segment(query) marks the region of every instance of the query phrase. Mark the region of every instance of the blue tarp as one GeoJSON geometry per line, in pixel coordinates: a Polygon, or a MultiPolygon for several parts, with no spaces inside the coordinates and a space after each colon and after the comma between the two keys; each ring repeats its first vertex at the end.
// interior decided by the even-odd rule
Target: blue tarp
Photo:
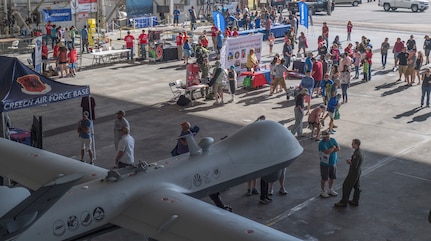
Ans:
{"type": "Polygon", "coordinates": [[[35,106],[39,105],[52,103],[90,95],[90,91],[89,86],[80,86],[61,83],[53,80],[37,73],[29,68],[17,59],[18,58],[10,57],[0,56],[0,77],[0,98],[1,102],[0,107],[0,112],[6,112],[35,106]]]}

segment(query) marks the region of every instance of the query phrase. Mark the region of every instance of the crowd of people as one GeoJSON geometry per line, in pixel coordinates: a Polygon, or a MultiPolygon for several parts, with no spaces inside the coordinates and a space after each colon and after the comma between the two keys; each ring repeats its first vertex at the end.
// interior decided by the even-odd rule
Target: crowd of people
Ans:
{"type": "MultiPolygon", "coordinates": [[[[318,142],[321,177],[321,189],[320,196],[324,198],[338,195],[333,186],[336,175],[337,154],[340,150],[338,143],[331,135],[336,133],[337,126],[335,122],[339,117],[340,106],[349,102],[348,90],[352,81],[360,78],[362,73],[362,82],[372,81],[372,71],[378,68],[373,59],[374,53],[380,52],[382,70],[388,65],[387,56],[391,50],[394,56],[393,70],[399,72],[399,77],[396,82],[404,80],[407,86],[412,86],[417,81],[417,85],[422,84],[421,106],[430,106],[431,79],[431,71],[427,68],[425,74],[420,73],[423,66],[429,64],[429,57],[431,49],[431,39],[427,34],[421,51],[413,35],[405,41],[398,37],[392,47],[388,37],[381,43],[379,51],[373,51],[373,45],[368,37],[362,36],[360,40],[355,42],[351,40],[354,26],[351,20],[346,24],[347,43],[344,49],[339,35],[335,36],[332,42],[329,41],[330,28],[327,23],[323,21],[321,34],[317,37],[317,49],[309,49],[309,41],[303,32],[297,33],[297,20],[294,15],[284,18],[273,9],[269,10],[264,9],[260,13],[238,8],[234,14],[224,13],[231,23],[223,33],[214,24],[207,33],[204,29],[195,47],[191,42],[192,38],[188,34],[187,30],[180,32],[176,38],[179,60],[183,60],[185,65],[191,63],[194,57],[201,73],[200,82],[211,85],[215,104],[224,104],[223,91],[223,83],[228,83],[231,97],[231,102],[235,101],[235,93],[238,73],[233,65],[223,70],[219,61],[220,57],[220,51],[226,38],[237,37],[240,28],[247,29],[269,24],[269,30],[272,22],[291,23],[291,29],[285,34],[283,47],[281,53],[273,53],[275,38],[270,32],[266,32],[269,48],[269,54],[274,56],[270,66],[271,83],[269,96],[284,90],[288,96],[285,80],[286,72],[293,71],[291,65],[293,57],[304,57],[304,70],[305,76],[301,79],[295,99],[294,112],[295,122],[290,131],[299,138],[304,137],[303,118],[308,115],[307,121],[310,132],[310,138],[318,142]],[[213,50],[216,54],[215,62],[212,71],[209,57],[211,52],[209,39],[211,39],[213,50]],[[323,98],[315,109],[311,109],[311,99],[319,97],[323,98]],[[326,119],[329,119],[328,128],[322,132],[326,119]]],[[[355,206],[359,204],[360,188],[359,179],[361,166],[363,159],[360,149],[361,143],[359,139],[352,139],[352,146],[354,152],[351,158],[345,161],[350,167],[348,175],[343,184],[343,198],[334,206],[343,208],[349,204],[355,206]],[[349,201],[350,191],[354,189],[353,199],[349,201]]],[[[257,180],[248,181],[246,196],[261,194],[260,203],[266,204],[272,201],[270,197],[273,193],[272,184],[262,179],[260,194],[256,187],[257,180]]],[[[142,59],[146,57],[145,47],[148,43],[148,36],[144,29],[139,37],[142,59]]],[[[253,48],[247,56],[247,70],[252,70],[260,64],[255,58],[253,48]]],[[[178,138],[176,155],[188,152],[187,145],[185,138],[178,138]]],[[[116,128],[116,148],[123,135],[129,134],[129,127],[116,128]]],[[[190,133],[191,126],[189,122],[183,122],[180,137],[190,133]]],[[[280,194],[287,194],[284,184],[284,177],[280,181],[280,194]]],[[[179,25],[179,11],[177,8],[174,12],[174,24],[179,25]]],[[[129,33],[125,38],[126,44],[135,40],[129,33]]],[[[87,136],[86,128],[82,126],[80,135],[87,136]]],[[[88,116],[84,112],[83,121],[88,116]]],[[[83,141],[83,154],[86,149],[83,141]]],[[[69,45],[73,48],[73,41],[69,45]]],[[[193,24],[192,30],[196,29],[193,24]]],[[[117,159],[121,157],[120,153],[117,159]]],[[[205,96],[209,95],[208,91],[205,96]]]]}

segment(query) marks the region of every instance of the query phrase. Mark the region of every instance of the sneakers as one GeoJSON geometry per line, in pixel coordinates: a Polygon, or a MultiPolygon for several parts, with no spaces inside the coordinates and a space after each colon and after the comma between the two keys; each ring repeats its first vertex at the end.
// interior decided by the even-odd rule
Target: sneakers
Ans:
{"type": "Polygon", "coordinates": [[[268,195],[273,195],[274,194],[274,190],[272,188],[268,193],[268,195]]]}
{"type": "Polygon", "coordinates": [[[279,193],[279,194],[284,195],[288,194],[287,193],[287,192],[284,188],[280,188],[279,193]]]}
{"type": "Polygon", "coordinates": [[[332,189],[329,189],[328,193],[326,194],[329,194],[331,196],[336,196],[339,194],[332,189]]]}
{"type": "Polygon", "coordinates": [[[261,204],[269,204],[271,201],[267,199],[262,199],[258,202],[261,204]]]}
{"type": "Polygon", "coordinates": [[[357,206],[360,204],[356,201],[350,200],[349,203],[349,205],[353,206],[357,206]]]}
{"type": "Polygon", "coordinates": [[[321,191],[320,196],[324,198],[328,198],[329,196],[327,192],[323,191],[321,191]]]}

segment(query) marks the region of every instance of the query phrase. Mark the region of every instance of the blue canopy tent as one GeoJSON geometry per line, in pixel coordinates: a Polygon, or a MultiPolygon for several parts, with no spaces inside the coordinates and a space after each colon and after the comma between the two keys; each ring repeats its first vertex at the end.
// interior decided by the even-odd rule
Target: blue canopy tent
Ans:
{"type": "Polygon", "coordinates": [[[56,81],[39,74],[31,69],[14,57],[0,56],[0,111],[2,114],[2,125],[3,137],[5,137],[6,128],[5,119],[5,113],[15,110],[67,100],[74,98],[79,98],[90,95],[90,91],[89,86],[80,86],[67,84],[56,81]]]}

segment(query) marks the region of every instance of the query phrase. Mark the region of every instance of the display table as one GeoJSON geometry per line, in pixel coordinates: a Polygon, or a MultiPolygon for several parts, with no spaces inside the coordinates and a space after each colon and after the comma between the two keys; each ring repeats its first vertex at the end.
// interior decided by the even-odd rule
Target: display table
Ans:
{"type": "Polygon", "coordinates": [[[132,51],[129,49],[109,50],[104,50],[101,49],[97,50],[92,50],[94,51],[90,54],[93,56],[92,64],[97,64],[113,62],[115,60],[121,60],[122,56],[126,56],[127,52],[128,53],[132,51]]]}
{"type": "Polygon", "coordinates": [[[194,85],[188,86],[184,88],[185,92],[185,95],[189,94],[190,99],[192,107],[194,105],[193,101],[194,99],[193,95],[196,90],[199,90],[204,88],[208,88],[210,87],[206,84],[197,84],[199,85],[194,85]]]}
{"type": "Polygon", "coordinates": [[[14,141],[28,145],[31,145],[31,135],[30,131],[28,131],[16,128],[11,128],[9,129],[10,133],[10,137],[12,141],[14,141]]]}
{"type": "Polygon", "coordinates": [[[264,72],[258,71],[260,72],[251,72],[247,71],[241,73],[240,76],[251,76],[252,78],[252,88],[256,89],[257,88],[261,87],[266,84],[268,83],[264,75],[264,72]]]}

